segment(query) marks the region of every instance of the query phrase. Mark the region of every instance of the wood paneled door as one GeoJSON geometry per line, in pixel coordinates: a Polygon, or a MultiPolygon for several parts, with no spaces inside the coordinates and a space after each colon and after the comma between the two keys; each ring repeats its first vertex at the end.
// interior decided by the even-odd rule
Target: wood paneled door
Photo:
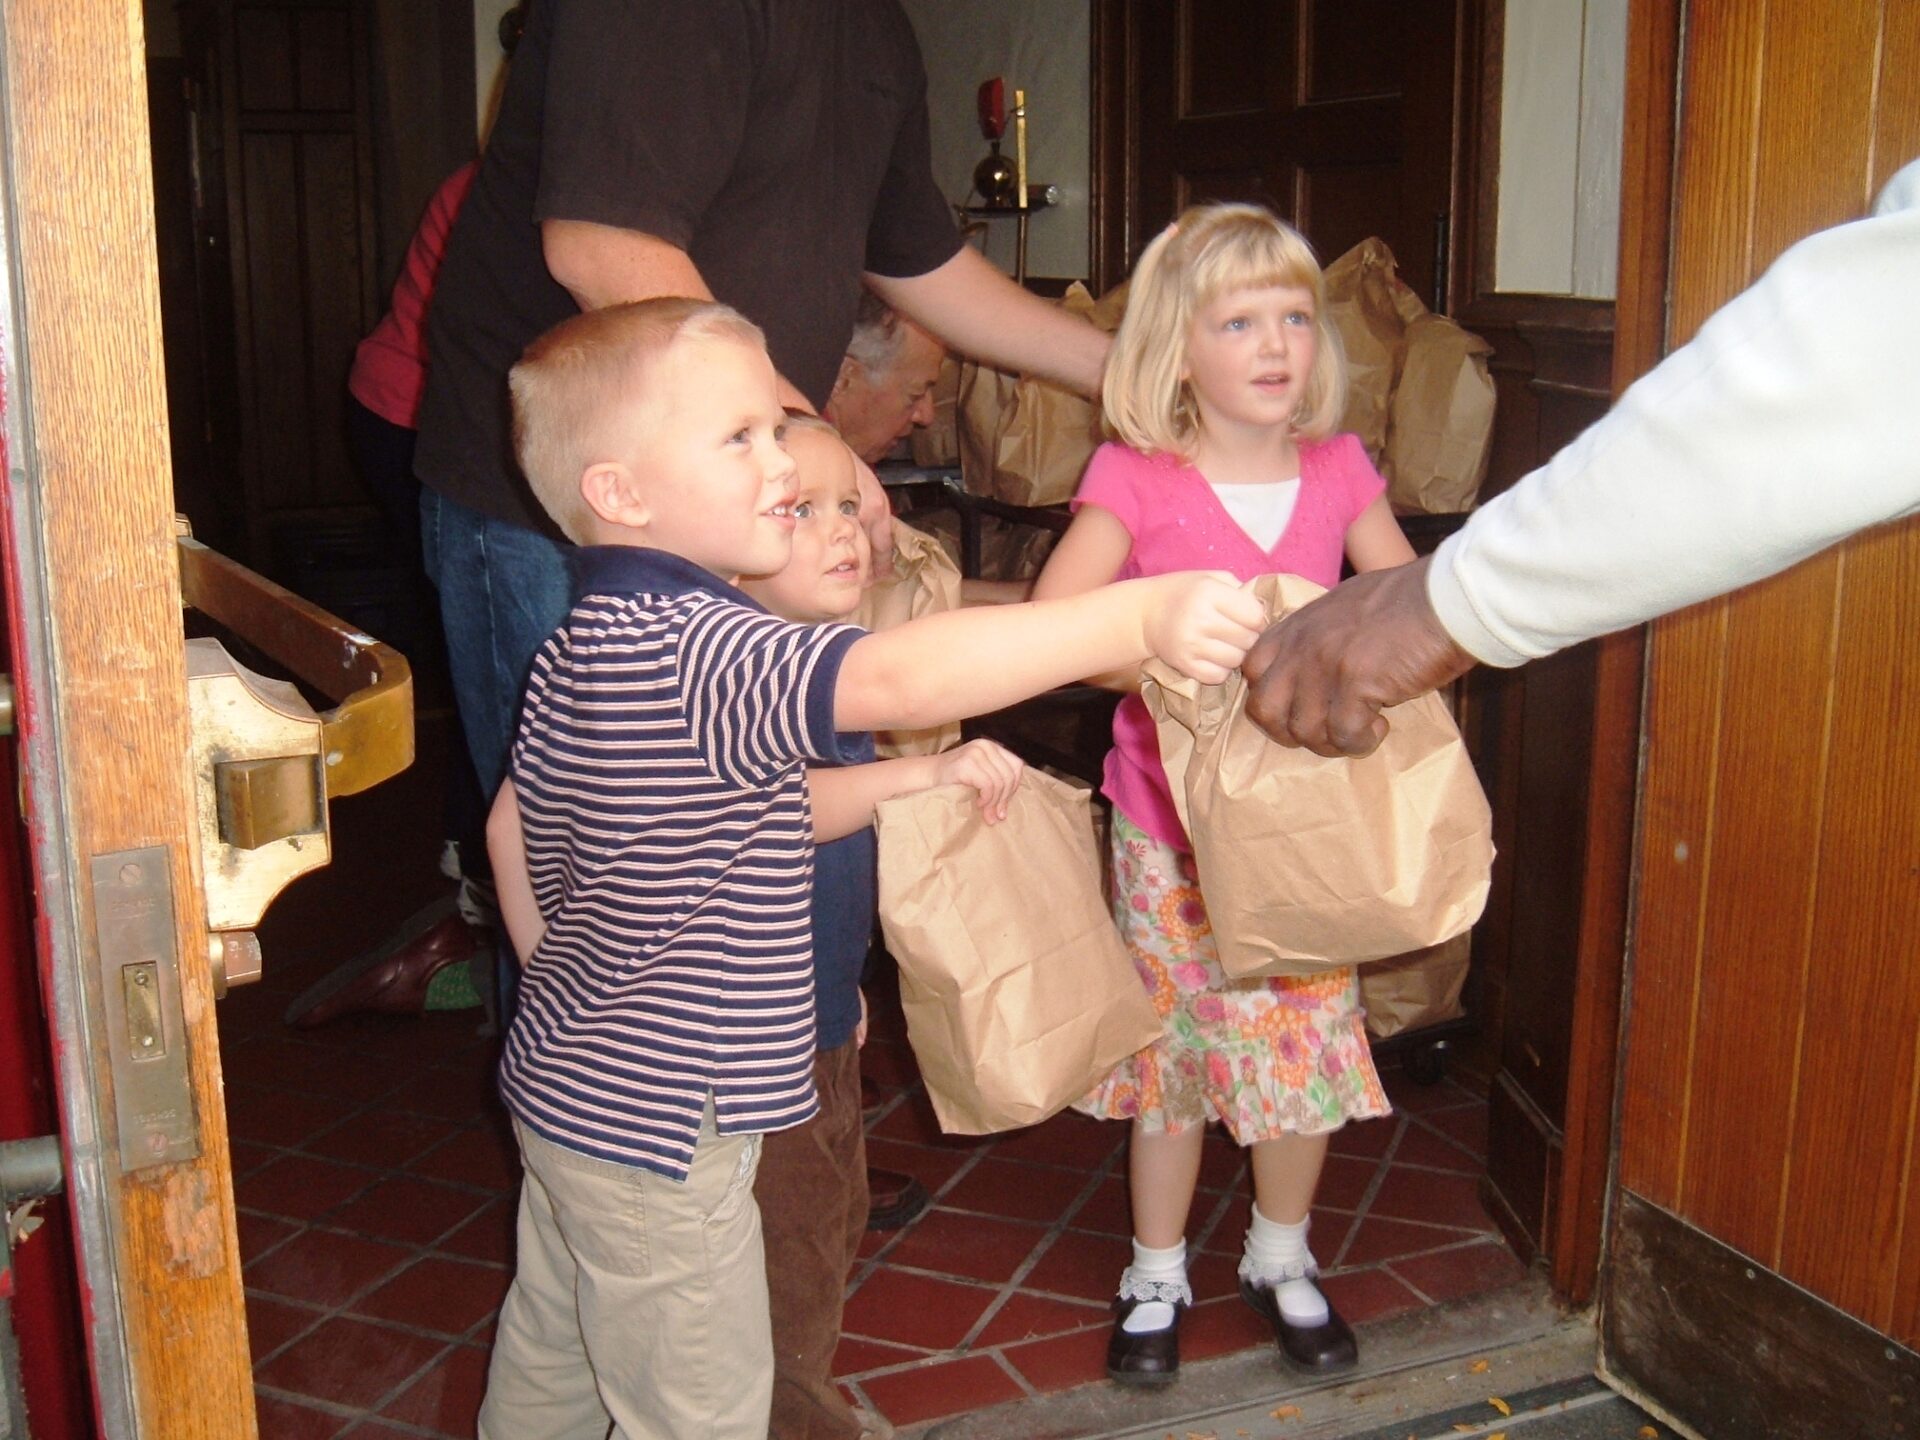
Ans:
{"type": "MultiPolygon", "coordinates": [[[[1920,1436],[1920,1052],[1920,523],[1870,531],[1772,581],[1657,623],[1647,653],[1644,757],[1615,1190],[1603,1286],[1603,1361],[1608,1371],[1709,1440],[1920,1436]]],[[[1626,200],[1671,222],[1666,338],[1677,345],[1800,236],[1862,215],[1887,175],[1920,152],[1920,7],[1903,0],[1830,0],[1818,6],[1691,0],[1684,8],[1670,173],[1626,200]]],[[[1636,0],[1639,13],[1673,9],[1667,0],[1636,0]]],[[[1847,483],[1845,475],[1807,476],[1808,485],[1847,483]]]]}
{"type": "Polygon", "coordinates": [[[1104,287],[1118,282],[1153,235],[1188,204],[1212,200],[1251,200],[1268,205],[1300,227],[1327,262],[1370,235],[1385,238],[1399,262],[1400,276],[1436,309],[1436,276],[1443,276],[1453,208],[1459,0],[1101,0],[1095,14],[1100,113],[1096,118],[1096,278],[1104,287]]]}

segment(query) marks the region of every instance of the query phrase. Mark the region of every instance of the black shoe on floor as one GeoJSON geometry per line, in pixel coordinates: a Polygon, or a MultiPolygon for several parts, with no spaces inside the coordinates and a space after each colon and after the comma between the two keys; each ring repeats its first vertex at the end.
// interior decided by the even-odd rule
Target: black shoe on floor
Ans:
{"type": "Polygon", "coordinates": [[[1328,1320],[1320,1325],[1306,1326],[1294,1324],[1282,1314],[1272,1285],[1254,1283],[1242,1277],[1238,1288],[1242,1299],[1271,1325],[1281,1352],[1296,1366],[1312,1372],[1322,1372],[1349,1367],[1357,1362],[1357,1344],[1350,1328],[1328,1301],[1328,1320]]]}
{"type": "Polygon", "coordinates": [[[871,1204],[866,1229],[873,1231],[889,1231],[904,1227],[924,1212],[930,1203],[930,1193],[918,1180],[907,1175],[870,1167],[866,1170],[871,1204]]]}
{"type": "Polygon", "coordinates": [[[1184,1303],[1174,1303],[1174,1320],[1165,1329],[1136,1333],[1126,1331],[1123,1324],[1139,1305],[1149,1302],[1137,1299],[1118,1299],[1113,1302],[1115,1319],[1107,1353],[1107,1373],[1112,1380],[1124,1385],[1147,1387],[1165,1386],[1176,1379],[1179,1367],[1178,1331],[1181,1317],[1187,1307],[1184,1303]]]}

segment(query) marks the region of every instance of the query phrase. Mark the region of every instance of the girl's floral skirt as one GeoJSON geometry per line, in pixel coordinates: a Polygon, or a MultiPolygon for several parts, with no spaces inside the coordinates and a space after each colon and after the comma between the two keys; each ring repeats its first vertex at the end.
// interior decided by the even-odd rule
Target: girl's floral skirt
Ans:
{"type": "Polygon", "coordinates": [[[1096,1117],[1137,1120],[1149,1131],[1178,1132],[1217,1117],[1242,1147],[1289,1133],[1312,1135],[1332,1131],[1349,1121],[1391,1113],[1370,1054],[1356,971],[1349,967],[1305,978],[1228,979],[1220,967],[1209,918],[1198,887],[1193,857],[1155,840],[1116,812],[1113,817],[1114,915],[1132,960],[1163,1021],[1163,1038],[1116,1067],[1076,1108],[1096,1117]]]}

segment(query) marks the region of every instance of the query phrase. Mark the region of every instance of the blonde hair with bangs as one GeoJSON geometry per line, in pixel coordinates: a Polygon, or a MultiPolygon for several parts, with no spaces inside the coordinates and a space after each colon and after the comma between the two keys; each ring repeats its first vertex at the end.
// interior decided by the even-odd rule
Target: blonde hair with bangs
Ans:
{"type": "Polygon", "coordinates": [[[650,414],[645,383],[647,369],[680,340],[727,339],[765,349],[764,332],[738,312],[718,302],[666,296],[588,311],[563,321],[532,342],[509,374],[515,456],[536,498],[568,539],[584,544],[593,532],[594,515],[582,496],[581,481],[588,468],[607,462],[632,464],[643,456],[650,414]]]}
{"type": "Polygon", "coordinates": [[[1328,314],[1323,273],[1306,238],[1262,206],[1226,202],[1190,208],[1149,244],[1132,273],[1128,304],[1109,357],[1102,388],[1103,424],[1108,434],[1144,453],[1164,452],[1191,459],[1199,434],[1199,417],[1189,387],[1183,378],[1190,326],[1196,313],[1220,296],[1233,290],[1291,286],[1312,292],[1315,353],[1294,421],[1295,435],[1310,442],[1327,438],[1339,423],[1347,396],[1344,351],[1328,314]]]}

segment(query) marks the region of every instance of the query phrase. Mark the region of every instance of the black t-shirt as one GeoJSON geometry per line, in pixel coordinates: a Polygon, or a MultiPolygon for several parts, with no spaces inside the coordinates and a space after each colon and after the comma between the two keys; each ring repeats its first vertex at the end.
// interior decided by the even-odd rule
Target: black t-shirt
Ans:
{"type": "Polygon", "coordinates": [[[537,0],[516,54],[484,161],[449,239],[428,316],[428,382],[420,413],[416,471],[428,485],[473,509],[556,534],[512,461],[506,373],[530,341],[578,309],[544,266],[538,222],[548,218],[591,221],[649,233],[685,249],[715,295],[763,326],[776,367],[817,405],[824,402],[851,334],[862,270],[892,276],[922,275],[949,261],[961,245],[951,212],[931,178],[924,67],[909,23],[894,0],[537,0]]]}

